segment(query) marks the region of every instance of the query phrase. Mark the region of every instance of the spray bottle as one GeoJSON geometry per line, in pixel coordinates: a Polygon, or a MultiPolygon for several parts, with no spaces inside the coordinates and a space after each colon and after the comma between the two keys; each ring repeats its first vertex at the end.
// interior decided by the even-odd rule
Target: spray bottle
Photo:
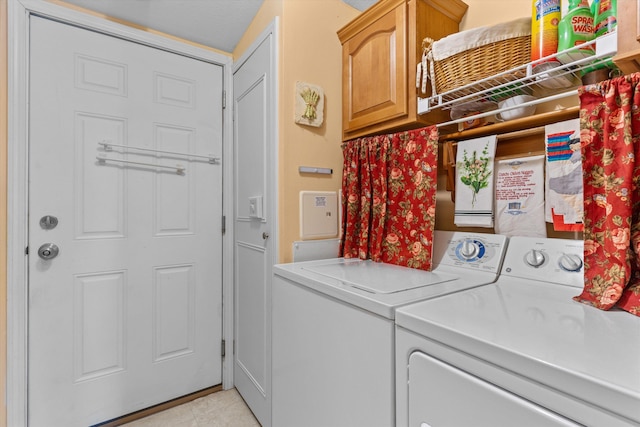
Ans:
{"type": "Polygon", "coordinates": [[[579,48],[575,49],[576,47],[584,44],[594,39],[594,19],[589,6],[588,0],[569,0],[569,11],[561,20],[558,26],[558,53],[573,48],[570,52],[560,53],[557,57],[560,62],[566,64],[595,54],[595,50],[592,44],[588,44],[579,48]]]}

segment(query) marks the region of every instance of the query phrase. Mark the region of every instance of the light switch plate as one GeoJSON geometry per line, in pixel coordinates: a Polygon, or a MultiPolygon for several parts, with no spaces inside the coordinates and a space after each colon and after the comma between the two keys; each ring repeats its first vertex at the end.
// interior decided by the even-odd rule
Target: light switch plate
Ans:
{"type": "Polygon", "coordinates": [[[254,197],[249,197],[249,217],[254,218],[258,218],[263,219],[263,203],[262,196],[256,196],[254,197]]]}

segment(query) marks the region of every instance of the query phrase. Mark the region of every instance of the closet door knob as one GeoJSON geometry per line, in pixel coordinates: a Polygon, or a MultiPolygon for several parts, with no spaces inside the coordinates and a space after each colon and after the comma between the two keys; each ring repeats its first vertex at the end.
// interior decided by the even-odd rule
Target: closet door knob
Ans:
{"type": "Polygon", "coordinates": [[[49,260],[54,258],[58,255],[59,251],[59,250],[58,246],[52,243],[45,243],[39,248],[38,253],[39,257],[44,260],[49,260]]]}

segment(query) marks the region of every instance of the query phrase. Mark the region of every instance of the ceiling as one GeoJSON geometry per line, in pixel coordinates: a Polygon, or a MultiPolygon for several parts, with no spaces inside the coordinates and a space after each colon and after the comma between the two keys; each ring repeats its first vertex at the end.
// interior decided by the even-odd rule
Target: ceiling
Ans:
{"type": "MultiPolygon", "coordinates": [[[[264,0],[66,0],[67,2],[114,17],[198,43],[231,53],[250,24],[264,0]]],[[[378,0],[342,0],[359,10],[364,10],[378,0]]],[[[286,0],[290,1],[325,1],[323,0],[286,0]]]]}

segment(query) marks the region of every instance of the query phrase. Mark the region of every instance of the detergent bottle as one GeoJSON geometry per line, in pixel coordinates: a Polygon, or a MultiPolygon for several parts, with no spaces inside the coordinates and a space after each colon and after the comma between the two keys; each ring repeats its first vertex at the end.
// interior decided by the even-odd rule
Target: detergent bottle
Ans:
{"type": "Polygon", "coordinates": [[[617,24],[617,0],[599,0],[596,9],[596,13],[594,16],[594,28],[595,38],[613,31],[617,24]]]}
{"type": "Polygon", "coordinates": [[[533,73],[538,74],[539,84],[549,89],[558,89],[572,86],[572,76],[570,79],[557,69],[561,64],[554,55],[558,50],[558,25],[561,19],[561,9],[560,0],[532,0],[532,27],[531,42],[532,50],[531,54],[532,68],[533,73]]]}
{"type": "MultiPolygon", "coordinates": [[[[617,0],[597,0],[597,5],[593,8],[596,12],[594,16],[594,35],[596,38],[614,31],[617,24],[617,0]]],[[[610,59],[587,68],[582,71],[583,77],[583,84],[590,83],[594,80],[599,81],[615,74],[617,68],[611,59],[610,59]],[[587,77],[591,75],[597,75],[597,78],[590,80],[587,77]]]]}
{"type": "Polygon", "coordinates": [[[558,25],[558,60],[565,64],[596,54],[593,44],[586,43],[594,40],[594,19],[589,6],[588,0],[569,0],[569,11],[561,20],[558,25]],[[565,53],[561,53],[568,49],[575,48],[581,45],[586,45],[573,50],[565,53]]]}

